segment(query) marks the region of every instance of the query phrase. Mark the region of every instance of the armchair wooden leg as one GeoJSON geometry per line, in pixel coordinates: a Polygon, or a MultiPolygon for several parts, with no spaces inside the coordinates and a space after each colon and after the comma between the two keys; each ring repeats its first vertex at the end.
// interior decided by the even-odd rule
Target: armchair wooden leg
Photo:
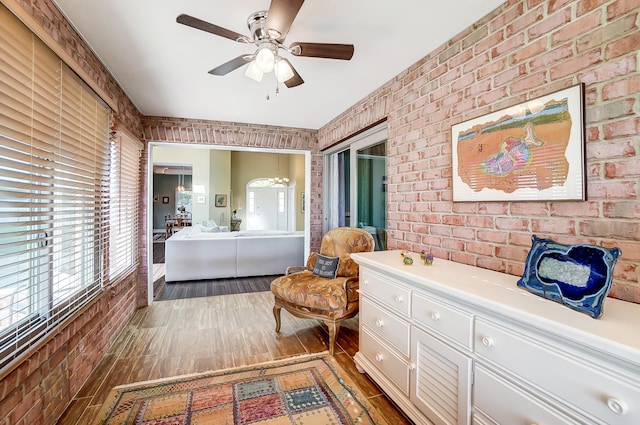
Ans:
{"type": "Polygon", "coordinates": [[[275,317],[276,325],[275,332],[279,332],[281,327],[281,307],[277,305],[274,305],[273,309],[274,319],[275,317]]]}
{"type": "Polygon", "coordinates": [[[334,355],[335,342],[340,329],[340,323],[336,322],[326,322],[324,323],[328,326],[329,334],[329,351],[330,355],[334,355]]]}

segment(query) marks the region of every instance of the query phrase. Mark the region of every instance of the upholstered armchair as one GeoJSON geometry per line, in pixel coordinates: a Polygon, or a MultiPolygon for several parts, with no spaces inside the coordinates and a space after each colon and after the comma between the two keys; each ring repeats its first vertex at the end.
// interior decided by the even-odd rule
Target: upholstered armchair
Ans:
{"type": "Polygon", "coordinates": [[[305,267],[288,267],[285,275],[272,281],[271,288],[275,300],[273,311],[276,323],[276,332],[280,332],[281,322],[281,309],[283,308],[296,317],[322,320],[329,328],[329,351],[333,356],[335,343],[340,327],[340,322],[357,315],[359,307],[359,267],[350,257],[350,253],[374,251],[374,240],[369,232],[358,228],[344,227],[333,229],[326,233],[322,239],[319,253],[311,252],[305,267]]]}

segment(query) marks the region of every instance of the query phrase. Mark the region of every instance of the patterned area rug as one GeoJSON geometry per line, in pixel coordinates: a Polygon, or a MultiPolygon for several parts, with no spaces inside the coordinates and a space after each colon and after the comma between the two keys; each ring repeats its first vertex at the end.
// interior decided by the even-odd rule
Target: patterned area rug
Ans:
{"type": "Polygon", "coordinates": [[[134,424],[138,425],[209,424],[311,425],[368,424],[387,424],[365,399],[358,396],[355,385],[330,355],[317,355],[252,366],[121,386],[113,389],[95,420],[94,425],[134,424]]]}

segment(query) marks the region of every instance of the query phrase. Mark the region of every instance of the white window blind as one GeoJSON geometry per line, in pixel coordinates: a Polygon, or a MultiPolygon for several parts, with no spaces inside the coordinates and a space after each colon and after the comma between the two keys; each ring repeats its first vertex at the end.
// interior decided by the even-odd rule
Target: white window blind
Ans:
{"type": "Polygon", "coordinates": [[[138,264],[138,212],[140,151],[144,148],[140,142],[130,137],[126,133],[118,131],[112,134],[111,143],[111,163],[109,232],[110,236],[109,255],[109,275],[111,282],[126,273],[138,264]]]}
{"type": "Polygon", "coordinates": [[[71,70],[4,7],[0,4],[0,369],[7,367],[96,295],[102,288],[106,260],[109,182],[109,149],[108,138],[109,110],[76,76],[71,70]]]}

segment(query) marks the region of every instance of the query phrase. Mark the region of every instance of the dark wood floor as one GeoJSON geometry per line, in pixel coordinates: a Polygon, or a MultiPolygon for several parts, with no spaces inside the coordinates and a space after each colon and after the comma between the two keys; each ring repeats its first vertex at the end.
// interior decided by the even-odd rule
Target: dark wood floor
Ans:
{"type": "MultiPolygon", "coordinates": [[[[164,277],[154,280],[154,300],[159,301],[175,300],[209,296],[224,295],[269,291],[271,281],[280,275],[273,276],[257,276],[237,278],[201,280],[193,281],[166,282],[164,277]]],[[[165,261],[164,249],[165,245],[164,241],[155,241],[153,244],[153,264],[163,264],[165,261]]]]}
{"type": "Polygon", "coordinates": [[[165,244],[164,240],[160,240],[162,241],[154,241],[152,245],[153,245],[153,264],[160,264],[165,263],[165,244]]]}
{"type": "MultiPolygon", "coordinates": [[[[295,318],[283,310],[281,332],[276,334],[272,311],[273,299],[270,291],[252,293],[214,296],[158,302],[137,311],[60,419],[58,425],[77,425],[90,423],[99,410],[110,390],[115,386],[141,381],[248,365],[305,354],[327,351],[328,334],[325,326],[315,320],[295,318]]],[[[337,342],[335,358],[355,381],[358,393],[367,398],[392,425],[411,424],[366,376],[357,372],[352,358],[358,349],[358,317],[344,321],[337,342]]]]}
{"type": "Polygon", "coordinates": [[[157,301],[163,301],[222,295],[238,294],[255,292],[270,291],[270,282],[280,275],[274,276],[259,276],[240,278],[191,281],[171,282],[165,282],[163,277],[154,283],[159,288],[157,294],[154,299],[157,301]]]}

